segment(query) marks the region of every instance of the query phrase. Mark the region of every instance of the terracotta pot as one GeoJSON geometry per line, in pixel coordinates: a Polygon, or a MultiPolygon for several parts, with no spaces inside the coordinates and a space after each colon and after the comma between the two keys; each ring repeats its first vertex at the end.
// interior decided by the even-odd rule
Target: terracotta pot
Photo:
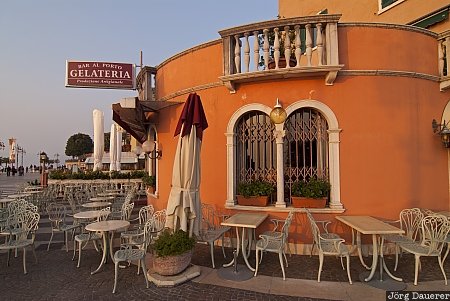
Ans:
{"type": "Polygon", "coordinates": [[[300,208],[325,208],[327,200],[327,198],[321,198],[317,199],[311,198],[301,197],[297,197],[291,196],[291,200],[293,207],[300,208]]]}
{"type": "MultiPolygon", "coordinates": [[[[285,58],[281,58],[280,57],[279,62],[278,66],[280,70],[280,68],[285,68],[286,66],[286,60],[285,58]]],[[[275,62],[274,60],[270,60],[268,64],[268,68],[271,69],[275,69],[275,62]]],[[[296,65],[296,60],[291,58],[290,61],[290,67],[295,67],[296,65]]]]}
{"type": "Polygon", "coordinates": [[[263,207],[268,205],[269,200],[269,196],[252,196],[247,198],[242,195],[237,195],[237,200],[239,205],[252,206],[259,206],[263,207]]]}
{"type": "Polygon", "coordinates": [[[192,255],[193,251],[191,250],[180,255],[172,256],[161,257],[153,256],[153,270],[157,273],[164,276],[170,276],[178,274],[184,271],[188,267],[191,262],[192,255]]]}

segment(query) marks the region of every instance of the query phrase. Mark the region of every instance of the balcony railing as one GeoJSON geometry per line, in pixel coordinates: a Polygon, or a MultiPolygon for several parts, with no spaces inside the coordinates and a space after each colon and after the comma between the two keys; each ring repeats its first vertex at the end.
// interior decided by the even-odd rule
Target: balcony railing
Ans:
{"type": "Polygon", "coordinates": [[[438,37],[438,48],[439,62],[438,67],[439,65],[440,86],[440,90],[443,91],[450,88],[450,73],[449,69],[450,63],[450,30],[441,33],[438,37]]]}
{"type": "Polygon", "coordinates": [[[317,16],[300,17],[255,23],[219,31],[223,41],[224,69],[224,75],[219,78],[231,92],[235,92],[235,84],[239,83],[290,77],[313,76],[324,76],[326,85],[332,85],[339,71],[344,65],[339,65],[338,52],[338,37],[337,24],[341,15],[315,15],[317,16]],[[291,62],[283,66],[282,61],[291,62]]]}

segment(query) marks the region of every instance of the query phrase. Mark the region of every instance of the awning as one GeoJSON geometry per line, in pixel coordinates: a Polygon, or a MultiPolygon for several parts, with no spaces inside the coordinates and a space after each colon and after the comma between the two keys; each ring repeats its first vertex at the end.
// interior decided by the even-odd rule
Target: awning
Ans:
{"type": "Polygon", "coordinates": [[[183,102],[157,101],[139,101],[137,97],[122,98],[120,102],[112,105],[113,113],[113,120],[129,133],[138,141],[143,144],[147,139],[147,120],[144,113],[151,112],[157,112],[165,108],[182,103],[183,102]]]}

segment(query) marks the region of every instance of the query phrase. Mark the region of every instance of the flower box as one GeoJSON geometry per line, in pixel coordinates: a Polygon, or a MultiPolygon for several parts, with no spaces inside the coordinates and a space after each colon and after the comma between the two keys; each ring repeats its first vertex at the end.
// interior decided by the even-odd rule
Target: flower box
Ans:
{"type": "Polygon", "coordinates": [[[268,205],[269,201],[269,196],[255,196],[245,197],[242,195],[237,195],[236,198],[237,196],[238,205],[251,206],[258,206],[263,207],[268,205]]]}
{"type": "Polygon", "coordinates": [[[296,208],[325,208],[327,200],[327,198],[326,197],[322,198],[316,198],[298,197],[292,196],[291,198],[292,206],[296,208]]]}

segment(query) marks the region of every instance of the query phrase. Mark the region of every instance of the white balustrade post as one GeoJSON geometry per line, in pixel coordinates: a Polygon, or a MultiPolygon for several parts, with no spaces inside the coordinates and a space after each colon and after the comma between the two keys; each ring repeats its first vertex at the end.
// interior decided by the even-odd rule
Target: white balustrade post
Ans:
{"type": "Polygon", "coordinates": [[[312,64],[312,43],[311,28],[311,24],[307,24],[305,25],[306,33],[306,42],[305,40],[306,48],[307,65],[309,68],[312,64]]]}
{"type": "Polygon", "coordinates": [[[241,43],[238,35],[235,35],[235,49],[234,54],[235,52],[235,57],[234,59],[235,63],[236,73],[241,73],[240,60],[241,47],[241,43]]]}
{"type": "Polygon", "coordinates": [[[279,28],[274,28],[274,55],[275,65],[275,69],[278,69],[279,67],[280,49],[279,51],[280,45],[279,37],[278,32],[279,34],[279,28]]]}
{"type": "Polygon", "coordinates": [[[323,48],[322,29],[322,25],[321,23],[317,23],[316,26],[317,31],[316,40],[317,49],[318,59],[318,66],[322,66],[323,64],[323,48]]]}
{"type": "Polygon", "coordinates": [[[260,45],[259,44],[259,40],[258,36],[259,32],[258,31],[254,31],[253,33],[254,39],[254,47],[253,52],[254,50],[254,70],[257,71],[258,71],[259,61],[259,49],[260,45]]]}
{"type": "Polygon", "coordinates": [[[268,70],[269,56],[269,44],[268,35],[269,31],[268,29],[264,29],[263,31],[264,37],[263,51],[264,63],[264,70],[268,70]]]}
{"type": "Polygon", "coordinates": [[[244,34],[244,65],[245,69],[244,72],[248,72],[249,71],[250,57],[250,47],[248,39],[250,33],[246,32],[244,34]]]}
{"type": "Polygon", "coordinates": [[[444,40],[440,40],[438,44],[438,62],[439,76],[444,76],[444,63],[445,65],[444,58],[444,49],[443,51],[444,45],[444,40]]]}
{"type": "Polygon", "coordinates": [[[285,26],[284,29],[285,33],[285,37],[284,46],[285,46],[284,50],[285,52],[286,68],[290,68],[290,64],[291,48],[291,43],[289,33],[290,26],[285,26]]]}
{"type": "Polygon", "coordinates": [[[295,51],[296,63],[296,67],[300,67],[301,51],[301,46],[300,29],[300,25],[297,25],[294,27],[295,31],[295,51]]]}
{"type": "Polygon", "coordinates": [[[338,47],[338,46],[337,23],[327,23],[325,28],[326,34],[325,43],[326,55],[326,59],[327,57],[325,64],[328,65],[339,65],[339,59],[338,54],[339,56],[338,47]]]}

